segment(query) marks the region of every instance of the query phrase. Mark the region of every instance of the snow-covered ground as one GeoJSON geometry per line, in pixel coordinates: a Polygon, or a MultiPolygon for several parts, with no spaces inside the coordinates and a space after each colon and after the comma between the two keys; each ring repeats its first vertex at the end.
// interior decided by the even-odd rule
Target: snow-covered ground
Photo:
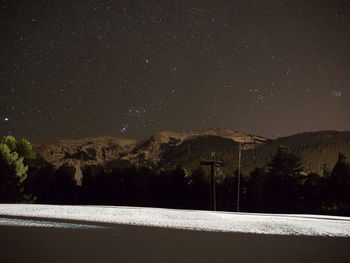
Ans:
{"type": "Polygon", "coordinates": [[[261,214],[239,213],[184,210],[153,208],[127,207],[97,206],[69,206],[47,205],[15,204],[0,204],[0,226],[29,226],[67,228],[93,228],[104,227],[93,223],[106,223],[110,224],[129,225],[150,226],[176,229],[180,229],[221,232],[231,232],[261,234],[288,235],[350,237],[350,218],[329,216],[311,215],[269,214],[261,214]],[[68,220],[77,220],[77,223],[56,222],[51,219],[68,220]]]}

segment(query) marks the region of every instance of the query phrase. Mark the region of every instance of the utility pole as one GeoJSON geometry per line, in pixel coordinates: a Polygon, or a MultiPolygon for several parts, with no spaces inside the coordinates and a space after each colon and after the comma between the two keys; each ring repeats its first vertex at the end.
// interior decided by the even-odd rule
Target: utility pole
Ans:
{"type": "Polygon", "coordinates": [[[215,172],[215,167],[224,167],[228,166],[221,161],[201,161],[200,165],[209,165],[211,169],[210,174],[210,210],[215,211],[216,211],[216,187],[214,174],[215,172]]]}
{"type": "Polygon", "coordinates": [[[241,211],[240,210],[240,176],[241,170],[240,172],[241,168],[241,141],[239,144],[238,161],[238,168],[237,189],[237,212],[241,211]]]}

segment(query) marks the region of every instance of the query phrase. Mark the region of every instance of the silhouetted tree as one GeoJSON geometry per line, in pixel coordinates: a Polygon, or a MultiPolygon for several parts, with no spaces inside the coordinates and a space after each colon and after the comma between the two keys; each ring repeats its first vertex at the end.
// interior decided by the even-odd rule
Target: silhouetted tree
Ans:
{"type": "MultiPolygon", "coordinates": [[[[233,177],[226,177],[226,184],[228,188],[229,197],[228,195],[227,200],[231,200],[233,206],[231,206],[229,210],[233,211],[237,211],[237,197],[238,175],[238,171],[237,168],[234,172],[234,173],[233,177]]],[[[247,211],[248,207],[247,206],[247,191],[248,193],[247,185],[248,187],[247,181],[247,177],[242,173],[241,172],[240,179],[240,211],[247,211]]]]}
{"type": "Polygon", "coordinates": [[[265,211],[266,193],[269,177],[265,170],[262,168],[255,168],[255,170],[250,173],[247,184],[247,201],[248,209],[251,211],[260,212],[265,211]]]}
{"type": "Polygon", "coordinates": [[[339,153],[338,160],[332,171],[328,181],[329,190],[328,191],[331,203],[330,209],[334,212],[339,213],[346,215],[350,215],[350,165],[345,156],[341,153],[339,153]]]}
{"type": "Polygon", "coordinates": [[[193,171],[189,179],[188,186],[188,191],[189,205],[191,209],[208,209],[210,208],[209,187],[209,182],[208,177],[205,173],[203,169],[199,166],[198,168],[193,171]]]}
{"type": "Polygon", "coordinates": [[[81,195],[80,200],[83,200],[84,203],[93,204],[110,204],[108,198],[110,191],[111,185],[109,180],[108,173],[103,167],[98,165],[97,166],[91,165],[93,166],[89,166],[83,167],[82,172],[83,178],[82,176],[81,195]]]}
{"type": "Polygon", "coordinates": [[[65,165],[61,165],[63,166],[59,167],[55,174],[53,185],[52,184],[53,202],[56,204],[74,204],[76,201],[77,186],[74,177],[75,172],[75,168],[65,165]]]}
{"type": "Polygon", "coordinates": [[[167,199],[167,190],[166,186],[167,184],[166,180],[167,180],[166,176],[164,176],[164,170],[161,172],[157,172],[153,170],[150,172],[146,173],[148,185],[148,205],[154,207],[166,207],[167,202],[166,197],[167,199]]]}
{"type": "Polygon", "coordinates": [[[323,195],[322,197],[323,183],[324,180],[319,174],[315,173],[309,173],[305,178],[302,189],[302,200],[303,198],[302,211],[300,212],[313,213],[320,213],[321,211],[322,205],[322,201],[323,195]]]}
{"type": "Polygon", "coordinates": [[[185,169],[181,167],[177,167],[176,169],[166,172],[167,176],[165,181],[166,195],[165,197],[167,201],[166,200],[166,205],[167,207],[176,208],[183,208],[187,206],[187,184],[188,183],[187,178],[187,174],[185,169]]]}
{"type": "Polygon", "coordinates": [[[28,170],[28,174],[27,178],[24,182],[24,189],[26,194],[31,195],[36,203],[54,203],[54,195],[53,190],[55,179],[56,173],[56,169],[51,164],[44,160],[40,158],[36,158],[32,160],[28,170]]]}
{"type": "Polygon", "coordinates": [[[269,165],[269,177],[266,194],[269,210],[275,212],[289,212],[296,211],[300,205],[301,199],[300,190],[301,192],[302,179],[306,176],[302,174],[301,158],[291,151],[288,147],[280,146],[269,165]]]}

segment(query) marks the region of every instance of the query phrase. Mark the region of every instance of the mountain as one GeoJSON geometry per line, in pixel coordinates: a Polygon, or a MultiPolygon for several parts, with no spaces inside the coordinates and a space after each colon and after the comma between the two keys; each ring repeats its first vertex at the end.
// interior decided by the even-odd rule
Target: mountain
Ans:
{"type": "Polygon", "coordinates": [[[238,143],[242,143],[246,149],[254,148],[269,141],[268,139],[253,135],[248,135],[226,129],[211,129],[200,132],[180,133],[165,131],[157,132],[155,135],[139,142],[130,154],[126,155],[124,158],[136,164],[153,164],[168,165],[175,161],[178,165],[182,164],[184,160],[180,162],[178,161],[187,158],[193,158],[193,154],[197,155],[204,152],[212,152],[214,151],[221,152],[221,146],[217,149],[214,145],[210,143],[211,139],[216,139],[220,140],[219,145],[226,147],[226,143],[234,145],[238,145],[238,143]],[[225,145],[221,145],[223,142],[225,145]]]}
{"type": "Polygon", "coordinates": [[[197,168],[201,160],[215,158],[223,161],[229,165],[220,172],[231,175],[237,168],[238,152],[239,144],[242,144],[242,174],[247,174],[256,167],[266,167],[268,163],[280,145],[288,146],[295,152],[301,156],[305,171],[322,173],[323,166],[331,169],[336,162],[339,151],[350,157],[350,132],[324,131],[303,133],[271,140],[255,135],[249,135],[226,129],[210,129],[205,131],[184,133],[178,133],[167,131],[161,131],[146,139],[138,141],[132,139],[116,138],[109,136],[101,136],[91,137],[79,140],[60,140],[40,143],[33,145],[34,150],[45,160],[58,167],[64,164],[75,167],[79,178],[81,174],[81,167],[89,165],[101,165],[110,168],[127,165],[146,166],[170,168],[180,165],[191,171],[197,168]]]}
{"type": "Polygon", "coordinates": [[[97,136],[76,140],[64,140],[50,141],[34,144],[33,148],[39,156],[57,168],[65,164],[76,168],[75,177],[79,184],[82,177],[81,168],[88,165],[100,165],[104,166],[109,161],[119,160],[133,149],[137,143],[137,141],[133,139],[117,138],[109,136],[97,136]]]}
{"type": "Polygon", "coordinates": [[[345,131],[341,132],[337,131],[319,131],[317,132],[307,132],[286,137],[282,137],[265,144],[262,148],[251,149],[244,153],[242,160],[251,167],[257,167],[258,166],[267,168],[266,164],[270,160],[277,150],[280,145],[282,145],[290,147],[292,151],[296,153],[301,157],[304,170],[308,172],[315,172],[322,174],[324,168],[331,170],[337,161],[339,152],[342,152],[348,158],[350,158],[350,131],[345,131]]]}

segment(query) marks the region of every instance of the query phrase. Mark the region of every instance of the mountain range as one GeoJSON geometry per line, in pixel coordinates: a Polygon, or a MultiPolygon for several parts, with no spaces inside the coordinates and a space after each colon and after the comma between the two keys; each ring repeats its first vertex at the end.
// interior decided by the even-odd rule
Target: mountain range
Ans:
{"type": "Polygon", "coordinates": [[[181,165],[188,171],[192,171],[200,165],[200,161],[211,159],[221,160],[229,166],[220,169],[223,174],[231,174],[238,168],[238,157],[239,145],[241,145],[242,153],[241,165],[243,174],[247,174],[257,167],[267,168],[268,163],[280,145],[287,146],[301,157],[302,162],[305,172],[316,172],[322,174],[324,169],[330,170],[337,161],[338,153],[341,152],[350,158],[350,131],[328,131],[308,132],[272,140],[260,136],[246,134],[226,129],[211,129],[200,132],[179,133],[168,131],[161,131],[148,138],[139,141],[125,138],[117,138],[110,136],[98,136],[75,140],[58,140],[33,144],[33,148],[42,158],[56,167],[65,164],[76,168],[76,177],[81,177],[81,168],[90,165],[100,165],[112,169],[116,167],[124,167],[129,165],[142,166],[149,166],[157,168],[169,168],[181,165]]]}

